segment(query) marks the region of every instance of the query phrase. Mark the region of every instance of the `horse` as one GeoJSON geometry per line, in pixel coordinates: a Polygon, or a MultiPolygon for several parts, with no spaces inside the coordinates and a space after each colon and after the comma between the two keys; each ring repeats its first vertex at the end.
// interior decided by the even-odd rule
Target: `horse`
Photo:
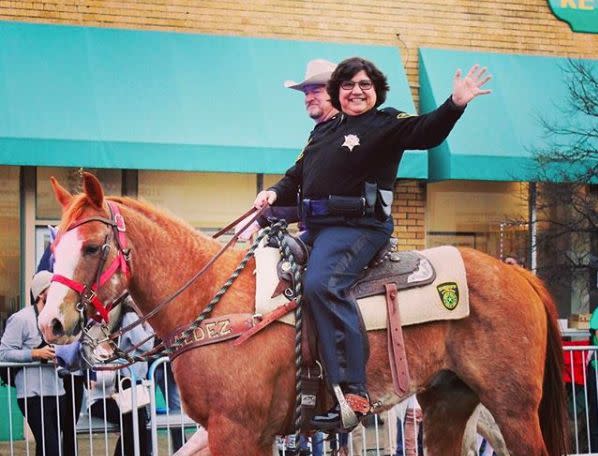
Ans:
{"type": "MultiPolygon", "coordinates": [[[[566,400],[562,378],[562,349],[554,302],[539,278],[518,266],[507,265],[480,251],[460,247],[469,286],[470,315],[464,319],[426,323],[403,328],[410,373],[409,395],[416,392],[423,411],[424,440],[429,456],[460,455],[466,423],[480,402],[488,408],[501,430],[511,456],[554,456],[566,454],[566,400]]],[[[147,315],[166,297],[174,293],[194,272],[206,265],[221,248],[219,242],[193,229],[189,224],[149,204],[126,197],[106,197],[97,177],[83,172],[83,193],[72,195],[52,178],[52,187],[63,212],[55,249],[55,273],[84,284],[93,283],[98,274],[103,243],[111,245],[105,264],[118,263],[119,247],[109,222],[112,206],[117,208],[128,247],[130,270],[118,269],[98,288],[96,297],[105,303],[128,290],[142,314],[147,315]]],[[[185,351],[173,360],[172,366],[186,413],[208,430],[209,454],[220,456],[240,455],[271,456],[275,436],[292,430],[295,401],[294,328],[276,321],[238,347],[227,341],[185,351]]],[[[161,338],[194,320],[227,279],[245,254],[242,249],[228,249],[194,283],[148,321],[161,338]]],[[[46,305],[39,317],[40,329],[48,343],[69,343],[80,333],[81,295],[56,279],[49,288],[46,305]]],[[[394,392],[385,330],[368,332],[370,354],[367,366],[367,380],[371,398],[389,408],[401,399],[394,392]]],[[[252,314],[255,302],[254,263],[250,262],[214,308],[212,316],[240,313],[252,314]]]]}

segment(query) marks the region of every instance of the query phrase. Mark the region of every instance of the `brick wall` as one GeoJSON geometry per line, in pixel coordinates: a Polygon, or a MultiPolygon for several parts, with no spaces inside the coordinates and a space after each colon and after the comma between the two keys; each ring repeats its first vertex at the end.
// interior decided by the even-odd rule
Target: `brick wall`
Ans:
{"type": "MultiPolygon", "coordinates": [[[[418,47],[430,47],[592,58],[598,58],[598,34],[573,33],[568,25],[554,17],[549,8],[548,0],[506,0],[501,2],[486,0],[375,0],[98,0],[59,0],[37,1],[0,0],[0,19],[8,20],[145,29],[152,29],[198,33],[392,45],[400,49],[416,105],[419,97],[418,72],[418,47]]],[[[424,209],[425,205],[425,183],[413,181],[397,182],[394,209],[397,233],[401,238],[401,249],[425,247],[424,209]]]]}
{"type": "Polygon", "coordinates": [[[398,180],[395,185],[395,189],[393,205],[393,216],[395,224],[395,234],[399,240],[399,246],[400,250],[422,249],[425,247],[425,216],[426,194],[426,183],[423,181],[411,180],[398,180]]]}
{"type": "Polygon", "coordinates": [[[418,97],[418,47],[488,50],[503,52],[569,56],[594,58],[598,57],[598,35],[573,33],[567,24],[556,19],[549,9],[548,0],[506,0],[502,2],[486,0],[429,0],[425,3],[418,0],[310,0],[47,0],[40,1],[0,0],[0,19],[11,20],[148,29],[171,30],[185,32],[346,42],[372,43],[397,46],[401,50],[414,97],[418,97]]]}

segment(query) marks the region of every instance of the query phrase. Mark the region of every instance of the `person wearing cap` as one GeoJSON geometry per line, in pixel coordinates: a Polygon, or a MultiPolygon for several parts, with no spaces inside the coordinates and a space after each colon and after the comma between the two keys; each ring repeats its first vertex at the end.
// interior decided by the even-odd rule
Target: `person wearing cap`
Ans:
{"type": "MultiPolygon", "coordinates": [[[[300,213],[307,230],[304,240],[313,246],[303,280],[306,313],[312,315],[318,335],[320,351],[328,382],[340,399],[340,392],[354,404],[359,404],[356,417],[361,418],[371,410],[366,384],[367,337],[362,331],[361,317],[350,289],[374,256],[388,241],[393,231],[391,212],[393,191],[399,165],[404,149],[429,149],[442,143],[463,113],[467,104],[476,97],[491,92],[480,88],[490,79],[485,68],[473,67],[464,78],[459,70],[454,74],[452,95],[436,110],[420,116],[410,115],[392,108],[377,109],[384,102],[389,88],[385,75],[371,62],[359,57],[345,59],[336,67],[327,85],[327,92],[334,107],[342,112],[333,119],[317,125],[295,163],[278,183],[257,195],[253,205],[258,209],[268,205],[287,205],[294,202],[299,191],[301,200],[300,213]]],[[[344,428],[339,404],[324,414],[314,417],[311,424],[324,430],[344,428]]]]}
{"type": "Polygon", "coordinates": [[[15,382],[18,406],[27,420],[36,441],[36,455],[59,455],[60,425],[59,420],[60,396],[64,395],[63,380],[55,375],[54,365],[55,355],[53,346],[45,344],[37,323],[37,317],[45,304],[47,290],[51,282],[52,274],[48,271],[40,271],[33,276],[30,289],[34,304],[24,308],[9,317],[0,344],[0,362],[29,363],[38,360],[42,365],[20,368],[16,375],[15,382]]]}
{"type": "MultiPolygon", "coordinates": [[[[287,88],[296,90],[304,94],[304,103],[307,114],[318,125],[335,118],[339,111],[332,106],[330,98],[326,90],[326,85],[337,64],[324,59],[312,59],[307,64],[304,78],[300,83],[292,80],[286,80],[283,85],[287,88]]],[[[253,223],[239,235],[239,239],[248,240],[259,229],[268,225],[268,218],[285,219],[289,224],[299,220],[296,202],[292,206],[278,207],[272,207],[267,209],[258,220],[253,223]]],[[[235,226],[235,233],[239,232],[246,224],[250,216],[235,226]]]]}

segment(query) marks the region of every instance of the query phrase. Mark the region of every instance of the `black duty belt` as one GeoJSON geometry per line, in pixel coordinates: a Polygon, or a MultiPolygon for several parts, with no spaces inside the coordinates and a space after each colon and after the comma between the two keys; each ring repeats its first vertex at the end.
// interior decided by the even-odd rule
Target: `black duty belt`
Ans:
{"type": "Polygon", "coordinates": [[[367,206],[365,197],[354,197],[330,195],[327,199],[302,199],[302,217],[319,216],[327,216],[331,215],[355,217],[360,217],[373,214],[373,208],[367,206]]]}

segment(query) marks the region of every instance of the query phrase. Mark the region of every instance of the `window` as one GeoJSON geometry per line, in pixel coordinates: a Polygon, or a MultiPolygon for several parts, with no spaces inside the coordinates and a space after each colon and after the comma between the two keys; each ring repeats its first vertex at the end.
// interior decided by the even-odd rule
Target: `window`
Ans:
{"type": "Polygon", "coordinates": [[[140,171],[138,194],[140,199],[144,199],[161,208],[166,209],[190,223],[193,227],[207,231],[211,231],[224,227],[244,213],[251,207],[257,192],[255,174],[205,173],[154,171],[140,171]]]}
{"type": "Polygon", "coordinates": [[[427,190],[427,245],[431,247],[446,244],[474,247],[498,258],[513,254],[518,258],[526,258],[528,246],[527,242],[528,236],[526,220],[528,216],[527,195],[528,188],[526,183],[458,181],[449,181],[429,184],[427,190]]]}
{"type": "MultiPolygon", "coordinates": [[[[37,167],[36,190],[36,220],[41,221],[56,222],[60,220],[61,214],[61,209],[55,198],[50,181],[50,177],[55,177],[61,185],[74,194],[79,193],[81,184],[80,169],[76,168],[37,167]]],[[[122,182],[121,171],[118,169],[85,169],[96,175],[103,185],[106,195],[122,195],[122,182]]]]}
{"type": "Polygon", "coordinates": [[[20,308],[20,260],[21,256],[20,245],[20,214],[19,209],[20,191],[20,167],[0,166],[0,191],[1,195],[0,202],[0,334],[3,333],[8,316],[20,308]]]}

